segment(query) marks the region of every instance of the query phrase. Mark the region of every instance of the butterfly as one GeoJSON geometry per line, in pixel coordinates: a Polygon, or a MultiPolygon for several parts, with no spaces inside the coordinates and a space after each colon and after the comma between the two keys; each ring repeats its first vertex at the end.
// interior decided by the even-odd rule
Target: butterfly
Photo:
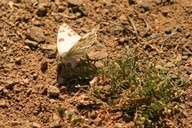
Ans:
{"type": "Polygon", "coordinates": [[[57,42],[57,48],[59,55],[60,61],[63,63],[69,62],[70,63],[72,68],[76,67],[77,65],[77,59],[80,58],[88,53],[90,49],[95,41],[97,37],[97,31],[99,30],[100,24],[96,25],[90,32],[81,37],[80,35],[79,35],[65,23],[63,23],[60,27],[58,31],[57,42]]]}

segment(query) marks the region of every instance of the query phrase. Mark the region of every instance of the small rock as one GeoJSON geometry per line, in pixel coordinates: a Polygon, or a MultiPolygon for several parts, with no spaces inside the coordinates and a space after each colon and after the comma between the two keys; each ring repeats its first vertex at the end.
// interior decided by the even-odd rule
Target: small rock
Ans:
{"type": "Polygon", "coordinates": [[[128,3],[131,5],[135,4],[135,0],[128,0],[128,3]]]}
{"type": "Polygon", "coordinates": [[[111,0],[105,0],[103,1],[106,5],[110,5],[111,4],[111,0]]]}
{"type": "Polygon", "coordinates": [[[31,95],[32,91],[32,89],[30,87],[26,92],[27,96],[31,95]]]}
{"type": "Polygon", "coordinates": [[[85,124],[81,127],[84,128],[90,128],[90,126],[86,124],[85,124]]]}
{"type": "Polygon", "coordinates": [[[106,15],[110,12],[109,11],[108,9],[103,9],[102,13],[106,15]]]}
{"type": "Polygon", "coordinates": [[[44,53],[48,54],[48,58],[55,58],[56,56],[56,45],[52,45],[42,44],[40,48],[44,51],[44,53]]]}
{"type": "Polygon", "coordinates": [[[127,21],[127,19],[125,15],[123,14],[119,17],[120,21],[124,22],[122,21],[127,21]]]}
{"type": "Polygon", "coordinates": [[[67,88],[65,86],[61,86],[60,91],[60,92],[65,94],[67,92],[67,88]]]}
{"type": "Polygon", "coordinates": [[[40,124],[33,122],[32,125],[33,128],[40,128],[42,126],[40,124]]]}
{"type": "Polygon", "coordinates": [[[102,124],[102,119],[101,118],[97,118],[94,120],[94,124],[97,126],[101,126],[102,124]]]}
{"type": "Polygon", "coordinates": [[[47,93],[48,87],[44,85],[40,84],[38,84],[37,86],[36,84],[38,92],[43,95],[47,95],[47,93]]]}
{"type": "Polygon", "coordinates": [[[157,0],[155,1],[156,5],[160,5],[162,2],[162,0],[157,0]]]}
{"type": "Polygon", "coordinates": [[[185,35],[186,38],[189,38],[191,35],[190,31],[189,33],[188,31],[185,35]]]}
{"type": "Polygon", "coordinates": [[[95,124],[94,123],[94,121],[93,120],[89,120],[88,124],[91,125],[95,124]]]}
{"type": "Polygon", "coordinates": [[[97,113],[94,111],[92,111],[90,115],[91,120],[92,119],[96,119],[97,117],[97,113]]]}
{"type": "MultiPolygon", "coordinates": [[[[45,36],[42,29],[38,27],[34,26],[33,26],[27,30],[27,39],[29,39],[33,41],[35,41],[39,43],[40,42],[45,42],[45,36]]],[[[30,44],[36,45],[36,42],[35,44],[33,43],[30,44]]]]}
{"type": "Polygon", "coordinates": [[[20,82],[17,80],[8,80],[6,81],[5,82],[5,86],[6,84],[5,88],[8,89],[13,89],[14,86],[20,82]]]}
{"type": "Polygon", "coordinates": [[[24,44],[30,47],[31,48],[35,48],[39,45],[38,44],[36,41],[32,41],[28,39],[27,38],[24,42],[24,44]]]}
{"type": "Polygon", "coordinates": [[[9,91],[7,89],[3,89],[3,93],[6,95],[10,95],[9,91]]]}
{"type": "Polygon", "coordinates": [[[128,114],[124,114],[123,116],[123,120],[126,122],[130,122],[132,119],[128,114]]]}
{"type": "Polygon", "coordinates": [[[47,4],[45,3],[39,3],[37,12],[36,13],[37,15],[43,17],[41,16],[46,16],[47,10],[47,4]]]}
{"type": "Polygon", "coordinates": [[[52,127],[55,128],[59,127],[61,125],[60,122],[60,118],[57,114],[53,114],[53,118],[54,122],[53,120],[54,123],[52,123],[52,127]]]}
{"type": "Polygon", "coordinates": [[[61,4],[60,0],[55,0],[55,4],[59,6],[61,4]]]}
{"type": "Polygon", "coordinates": [[[47,61],[43,61],[42,63],[41,61],[41,70],[44,74],[48,68],[48,62],[47,61]]]}
{"type": "Polygon", "coordinates": [[[17,65],[21,65],[21,59],[22,61],[21,57],[17,57],[15,60],[15,62],[17,65]]]}
{"type": "Polygon", "coordinates": [[[39,20],[35,20],[34,23],[34,25],[40,27],[38,26],[43,26],[45,24],[39,20]]]}
{"type": "Polygon", "coordinates": [[[166,17],[167,16],[169,12],[169,8],[167,7],[163,7],[165,8],[161,8],[161,10],[162,14],[166,17]]]}
{"type": "Polygon", "coordinates": [[[104,63],[100,61],[96,61],[98,62],[95,62],[95,66],[98,68],[103,68],[104,67],[104,63]]]}
{"type": "Polygon", "coordinates": [[[4,88],[3,86],[0,86],[0,92],[2,92],[4,88]]]}
{"type": "Polygon", "coordinates": [[[119,44],[123,44],[125,42],[125,38],[123,37],[122,36],[119,40],[119,44]]]}
{"type": "Polygon", "coordinates": [[[32,76],[33,76],[33,80],[36,80],[37,79],[39,75],[37,73],[33,73],[32,76]]]}
{"type": "Polygon", "coordinates": [[[23,124],[22,122],[22,126],[25,128],[32,128],[32,122],[29,122],[27,119],[23,124]]]}
{"type": "Polygon", "coordinates": [[[25,79],[23,79],[24,84],[28,84],[29,83],[29,79],[27,78],[25,79]]]}
{"type": "Polygon", "coordinates": [[[21,3],[21,0],[14,0],[15,3],[21,3]]]}
{"type": "Polygon", "coordinates": [[[49,127],[50,128],[62,128],[61,124],[55,124],[55,122],[54,122],[50,124],[49,127]]]}
{"type": "Polygon", "coordinates": [[[68,4],[69,3],[73,5],[80,6],[82,4],[82,0],[68,0],[68,4]]]}
{"type": "Polygon", "coordinates": [[[192,109],[192,102],[188,102],[189,105],[192,109]]]}
{"type": "Polygon", "coordinates": [[[13,50],[11,48],[7,50],[7,55],[12,56],[13,54],[13,50]]]}
{"type": "Polygon", "coordinates": [[[166,35],[167,34],[171,34],[171,27],[167,27],[165,30],[166,35]]]}
{"type": "Polygon", "coordinates": [[[3,100],[1,101],[0,102],[0,107],[2,108],[6,108],[7,106],[5,101],[3,100]]]}
{"type": "Polygon", "coordinates": [[[58,97],[59,96],[59,92],[60,92],[58,88],[54,86],[49,86],[48,90],[47,90],[49,98],[50,97],[58,97]]]}
{"type": "Polygon", "coordinates": [[[139,0],[138,3],[139,7],[143,9],[145,10],[143,11],[149,11],[150,5],[148,1],[149,0],[139,0]]]}
{"type": "Polygon", "coordinates": [[[52,45],[48,44],[50,45],[44,44],[42,44],[40,48],[41,48],[41,49],[46,51],[47,50],[55,50],[57,46],[56,45],[52,45]]]}
{"type": "Polygon", "coordinates": [[[64,12],[65,8],[63,6],[59,6],[58,8],[58,12],[64,12]]]}
{"type": "Polygon", "coordinates": [[[21,124],[21,122],[17,121],[12,121],[10,122],[11,126],[17,126],[21,124]]]}
{"type": "Polygon", "coordinates": [[[114,125],[114,128],[122,128],[123,126],[123,124],[117,123],[114,125]]]}

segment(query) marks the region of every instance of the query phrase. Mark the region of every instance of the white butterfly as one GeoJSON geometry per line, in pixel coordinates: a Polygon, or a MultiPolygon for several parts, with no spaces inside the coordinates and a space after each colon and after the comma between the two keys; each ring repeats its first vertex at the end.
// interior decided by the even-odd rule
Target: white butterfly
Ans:
{"type": "Polygon", "coordinates": [[[69,62],[71,65],[73,69],[77,64],[76,60],[89,52],[89,51],[97,37],[97,34],[96,34],[100,26],[99,24],[94,27],[91,32],[90,32],[86,34],[82,37],[79,35],[68,26],[67,24],[63,23],[60,27],[58,31],[57,43],[57,47],[60,59],[62,63],[69,62]]]}

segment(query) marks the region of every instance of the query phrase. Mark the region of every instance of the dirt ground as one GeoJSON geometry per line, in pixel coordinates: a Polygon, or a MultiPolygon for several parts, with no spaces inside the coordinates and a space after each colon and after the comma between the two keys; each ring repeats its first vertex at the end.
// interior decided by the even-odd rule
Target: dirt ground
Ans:
{"type": "MultiPolygon", "coordinates": [[[[120,119],[113,120],[113,115],[109,116],[104,112],[105,108],[93,110],[81,111],[77,107],[84,93],[73,91],[64,86],[59,86],[57,77],[59,60],[57,56],[55,57],[57,34],[58,29],[61,24],[65,22],[78,33],[82,35],[88,32],[97,24],[103,21],[98,32],[98,41],[106,46],[108,58],[112,60],[123,57],[127,46],[137,51],[140,61],[149,60],[152,62],[159,60],[159,64],[163,61],[168,63],[179,61],[176,66],[183,71],[181,77],[188,79],[192,76],[192,4],[191,0],[98,0],[46,0],[1,0],[0,5],[0,59],[0,128],[41,128],[50,127],[54,128],[61,127],[80,127],[84,128],[99,127],[113,127],[117,128],[126,127],[136,127],[133,121],[127,122],[120,119]],[[64,108],[66,113],[72,112],[84,118],[84,122],[74,125],[65,117],[62,118],[58,113],[58,108],[64,108]],[[113,22],[124,25],[127,29],[111,23],[108,22],[113,22]]],[[[183,127],[188,128],[192,127],[192,87],[190,86],[186,91],[186,95],[184,103],[186,107],[183,111],[184,116],[178,118],[178,115],[160,120],[168,127],[183,127]]]]}

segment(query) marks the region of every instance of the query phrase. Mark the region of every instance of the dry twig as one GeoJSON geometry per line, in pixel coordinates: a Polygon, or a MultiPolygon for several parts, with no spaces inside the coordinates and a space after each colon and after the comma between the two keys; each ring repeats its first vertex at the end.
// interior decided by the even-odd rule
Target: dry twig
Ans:
{"type": "Polygon", "coordinates": [[[162,42],[159,43],[162,44],[161,48],[162,46],[163,48],[163,43],[169,39],[171,37],[177,33],[178,25],[177,25],[173,32],[166,37],[162,42]]]}
{"type": "Polygon", "coordinates": [[[146,18],[142,18],[144,21],[147,27],[147,29],[141,36],[141,37],[145,37],[147,33],[148,33],[150,29],[149,25],[145,19],[146,18]]]}
{"type": "Polygon", "coordinates": [[[137,41],[139,41],[139,37],[136,27],[132,18],[128,16],[128,18],[134,30],[134,31],[137,41]]]}

